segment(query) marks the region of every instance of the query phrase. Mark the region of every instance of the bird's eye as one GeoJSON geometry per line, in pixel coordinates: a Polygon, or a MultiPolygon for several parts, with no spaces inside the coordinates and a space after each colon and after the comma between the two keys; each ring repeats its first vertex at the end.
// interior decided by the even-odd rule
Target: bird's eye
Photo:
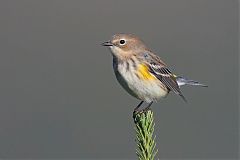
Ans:
{"type": "Polygon", "coordinates": [[[121,41],[120,39],[120,44],[123,45],[127,42],[126,41],[122,39],[121,41]]]}

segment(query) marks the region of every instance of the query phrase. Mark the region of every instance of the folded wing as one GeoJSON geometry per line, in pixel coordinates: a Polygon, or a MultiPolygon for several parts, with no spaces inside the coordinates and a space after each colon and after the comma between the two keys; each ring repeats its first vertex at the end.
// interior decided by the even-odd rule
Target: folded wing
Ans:
{"type": "Polygon", "coordinates": [[[149,64],[150,72],[162,82],[169,90],[175,92],[173,93],[177,94],[182,97],[182,99],[186,102],[187,102],[186,98],[185,98],[180,89],[176,80],[176,78],[166,66],[164,65],[159,64],[159,63],[152,62],[150,63],[149,64]]]}

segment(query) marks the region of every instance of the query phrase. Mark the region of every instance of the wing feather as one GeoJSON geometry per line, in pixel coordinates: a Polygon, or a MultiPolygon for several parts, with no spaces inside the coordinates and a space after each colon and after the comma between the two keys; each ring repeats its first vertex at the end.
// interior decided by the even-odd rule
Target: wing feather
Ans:
{"type": "Polygon", "coordinates": [[[175,77],[169,69],[164,65],[159,64],[152,62],[149,64],[150,68],[150,72],[156,77],[165,85],[166,85],[168,89],[181,96],[186,103],[186,99],[183,95],[178,85],[175,77]]]}

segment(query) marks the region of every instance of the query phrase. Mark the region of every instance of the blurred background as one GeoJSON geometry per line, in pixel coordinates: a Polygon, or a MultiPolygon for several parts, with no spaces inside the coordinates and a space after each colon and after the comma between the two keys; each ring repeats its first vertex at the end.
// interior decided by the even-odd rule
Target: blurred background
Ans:
{"type": "Polygon", "coordinates": [[[209,88],[189,87],[181,88],[188,101],[187,105],[179,96],[171,94],[165,99],[152,105],[156,123],[155,130],[159,158],[165,159],[184,159],[188,158],[209,159],[237,159],[238,151],[238,73],[238,0],[188,0],[130,1],[92,0],[86,1],[68,0],[0,0],[0,6],[0,138],[0,158],[24,158],[36,159],[40,158],[93,159],[136,159],[132,110],[140,102],[126,93],[116,81],[112,68],[112,58],[109,50],[99,45],[116,33],[132,33],[141,37],[149,47],[167,63],[173,72],[201,82],[207,84],[209,88]]]}

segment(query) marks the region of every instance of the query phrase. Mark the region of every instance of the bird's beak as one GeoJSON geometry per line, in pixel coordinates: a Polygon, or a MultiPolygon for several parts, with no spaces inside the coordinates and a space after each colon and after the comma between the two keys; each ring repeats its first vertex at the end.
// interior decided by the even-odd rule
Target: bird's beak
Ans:
{"type": "Polygon", "coordinates": [[[113,46],[113,44],[109,41],[105,42],[104,43],[103,41],[102,46],[113,46]]]}

